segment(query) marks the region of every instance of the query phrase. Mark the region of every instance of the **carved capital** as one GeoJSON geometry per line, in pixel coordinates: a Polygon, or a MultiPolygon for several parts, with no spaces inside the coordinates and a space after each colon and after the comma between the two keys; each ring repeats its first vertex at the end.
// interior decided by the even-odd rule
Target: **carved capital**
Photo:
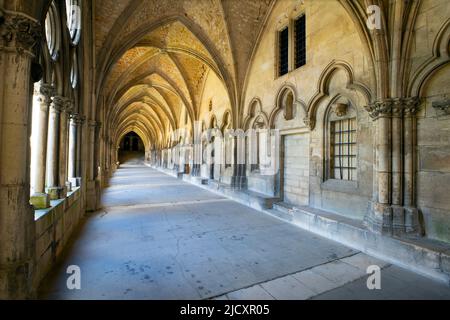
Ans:
{"type": "Polygon", "coordinates": [[[420,110],[421,102],[419,98],[417,97],[412,97],[404,99],[404,113],[406,117],[408,117],[415,116],[420,110]]]}
{"type": "Polygon", "coordinates": [[[52,100],[52,96],[54,96],[55,92],[55,90],[53,86],[48,84],[41,84],[37,89],[34,94],[38,96],[38,101],[41,105],[43,108],[47,109],[50,104],[51,104],[52,100]]]}
{"type": "Polygon", "coordinates": [[[60,96],[54,96],[52,100],[51,107],[51,111],[58,113],[60,113],[65,109],[66,103],[67,98],[60,96]]]}
{"type": "Polygon", "coordinates": [[[388,98],[383,100],[372,103],[365,107],[366,111],[368,111],[371,118],[375,120],[381,117],[397,117],[410,116],[414,115],[418,112],[420,104],[420,99],[413,97],[411,98],[398,98],[392,99],[388,98]]]}
{"type": "Polygon", "coordinates": [[[68,114],[71,114],[73,112],[74,106],[74,101],[68,98],[66,98],[65,101],[64,111],[68,114]]]}
{"type": "Polygon", "coordinates": [[[86,117],[81,115],[77,113],[74,113],[70,115],[70,119],[72,120],[75,125],[79,126],[83,124],[85,122],[86,118],[86,117]]]}
{"type": "Polygon", "coordinates": [[[303,121],[306,126],[312,131],[314,129],[315,125],[315,119],[313,119],[306,117],[303,121]]]}
{"type": "Polygon", "coordinates": [[[0,14],[1,18],[0,29],[1,42],[0,49],[15,49],[20,53],[26,52],[32,55],[41,38],[41,26],[37,21],[26,15],[21,13],[6,11],[1,10],[0,14]]]}

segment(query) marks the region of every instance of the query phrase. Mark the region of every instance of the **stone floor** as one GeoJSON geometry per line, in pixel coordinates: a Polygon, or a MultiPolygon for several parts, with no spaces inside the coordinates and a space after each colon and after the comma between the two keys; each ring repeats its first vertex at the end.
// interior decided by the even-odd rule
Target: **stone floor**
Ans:
{"type": "Polygon", "coordinates": [[[46,279],[40,290],[40,297],[46,299],[306,299],[411,298],[450,299],[450,287],[387,264],[335,242],[328,240],[267,215],[132,161],[122,167],[116,173],[103,195],[104,209],[89,217],[72,243],[59,267],[46,279]],[[366,267],[373,264],[379,265],[382,269],[382,290],[369,291],[366,286],[366,267]],[[69,265],[78,265],[81,270],[81,290],[68,290],[66,284],[68,276],[66,270],[69,265]]]}

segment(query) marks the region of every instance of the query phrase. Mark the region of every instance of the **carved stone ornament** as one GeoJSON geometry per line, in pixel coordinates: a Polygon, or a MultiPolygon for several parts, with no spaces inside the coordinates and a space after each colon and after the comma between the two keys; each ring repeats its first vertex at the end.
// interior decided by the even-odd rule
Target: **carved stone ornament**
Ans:
{"type": "Polygon", "coordinates": [[[42,32],[40,24],[35,20],[21,13],[0,10],[0,32],[1,40],[0,49],[10,48],[11,49],[15,49],[19,52],[26,52],[33,54],[35,48],[40,41],[42,32]]]}
{"type": "Polygon", "coordinates": [[[342,117],[346,115],[348,110],[348,105],[344,103],[336,103],[335,106],[335,113],[338,117],[342,117]]]}
{"type": "Polygon", "coordinates": [[[394,99],[388,98],[381,101],[377,101],[366,106],[365,107],[366,111],[368,111],[371,118],[376,119],[383,117],[402,117],[403,115],[408,116],[415,116],[420,109],[420,100],[414,96],[409,98],[396,98],[394,99]]]}

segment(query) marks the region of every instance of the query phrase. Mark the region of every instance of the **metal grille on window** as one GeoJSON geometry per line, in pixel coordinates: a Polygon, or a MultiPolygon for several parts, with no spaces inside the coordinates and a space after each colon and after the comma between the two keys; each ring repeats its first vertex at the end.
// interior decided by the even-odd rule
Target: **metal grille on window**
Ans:
{"type": "Polygon", "coordinates": [[[348,119],[335,121],[331,123],[331,176],[334,179],[355,181],[357,178],[357,172],[356,168],[357,164],[356,125],[356,118],[352,118],[348,119]]]}
{"type": "Polygon", "coordinates": [[[304,15],[300,17],[295,21],[295,26],[294,30],[295,36],[295,68],[298,68],[306,64],[306,16],[304,15]]]}
{"type": "Polygon", "coordinates": [[[288,28],[283,29],[279,34],[279,76],[281,76],[288,73],[289,67],[289,33],[288,28]]]}

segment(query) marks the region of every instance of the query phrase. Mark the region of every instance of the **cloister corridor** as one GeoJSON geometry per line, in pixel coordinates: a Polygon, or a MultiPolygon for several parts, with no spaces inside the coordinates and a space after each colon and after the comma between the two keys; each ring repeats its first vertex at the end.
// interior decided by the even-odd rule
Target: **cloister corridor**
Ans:
{"type": "Polygon", "coordinates": [[[61,262],[40,289],[40,297],[47,299],[221,299],[307,299],[311,298],[328,299],[370,299],[391,298],[450,299],[450,289],[445,284],[439,283],[361,253],[218,195],[145,166],[137,154],[131,154],[112,178],[102,197],[103,209],[88,216],[70,243],[61,262]],[[368,291],[366,287],[366,267],[374,264],[382,267],[383,290],[368,291]],[[68,290],[66,284],[67,277],[66,270],[69,265],[78,265],[81,270],[81,290],[68,290]]]}

